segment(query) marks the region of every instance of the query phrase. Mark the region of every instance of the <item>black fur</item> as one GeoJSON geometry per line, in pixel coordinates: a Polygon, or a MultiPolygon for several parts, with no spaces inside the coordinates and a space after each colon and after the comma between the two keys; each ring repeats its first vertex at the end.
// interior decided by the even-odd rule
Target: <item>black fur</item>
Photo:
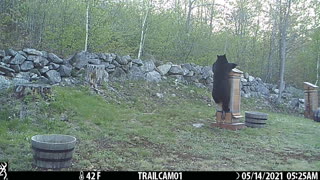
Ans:
{"type": "Polygon", "coordinates": [[[214,74],[213,77],[214,80],[213,85],[212,96],[214,100],[217,104],[222,102],[222,108],[224,112],[229,112],[230,110],[229,106],[230,98],[230,88],[231,90],[230,84],[228,78],[228,76],[232,69],[236,67],[238,65],[233,63],[228,63],[227,59],[225,54],[221,56],[218,55],[217,58],[216,62],[213,64],[212,69],[214,74]]]}

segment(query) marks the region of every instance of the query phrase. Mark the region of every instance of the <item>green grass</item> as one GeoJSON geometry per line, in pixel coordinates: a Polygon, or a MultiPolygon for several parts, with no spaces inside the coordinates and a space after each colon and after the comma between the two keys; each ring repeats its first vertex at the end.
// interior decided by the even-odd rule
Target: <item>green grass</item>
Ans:
{"type": "MultiPolygon", "coordinates": [[[[258,110],[269,114],[267,127],[260,129],[248,128],[238,131],[232,131],[209,127],[213,121],[214,105],[211,101],[210,92],[192,86],[178,85],[170,81],[157,84],[140,82],[110,83],[112,89],[105,87],[102,91],[102,95],[97,95],[87,88],[54,87],[54,95],[50,101],[38,99],[33,102],[28,101],[27,107],[32,108],[36,115],[31,114],[25,119],[21,120],[16,117],[11,119],[5,118],[0,120],[0,160],[9,161],[9,170],[39,170],[32,166],[32,151],[30,147],[30,139],[33,135],[54,133],[74,135],[77,139],[76,148],[73,159],[73,165],[65,170],[188,170],[320,170],[320,143],[319,139],[320,129],[320,124],[296,115],[273,113],[264,108],[258,110]],[[192,123],[202,123],[206,125],[198,129],[193,127],[192,123]],[[61,116],[66,116],[69,121],[61,121],[61,116]],[[154,94],[162,93],[164,97],[160,98],[154,94]]],[[[0,118],[17,112],[11,109],[18,110],[22,103],[17,100],[0,110],[0,118]]],[[[242,111],[253,110],[257,105],[253,99],[245,99],[242,103],[242,111]]]]}

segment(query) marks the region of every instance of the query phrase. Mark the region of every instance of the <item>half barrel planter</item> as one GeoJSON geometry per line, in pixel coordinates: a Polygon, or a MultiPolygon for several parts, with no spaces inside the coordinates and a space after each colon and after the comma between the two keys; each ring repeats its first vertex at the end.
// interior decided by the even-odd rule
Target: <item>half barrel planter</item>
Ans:
{"type": "Polygon", "coordinates": [[[57,169],[66,168],[71,166],[71,162],[76,142],[76,138],[72,136],[66,135],[54,134],[50,134],[48,135],[36,135],[31,138],[32,147],[34,154],[34,165],[41,168],[53,169],[57,169]]]}
{"type": "Polygon", "coordinates": [[[256,128],[261,128],[265,127],[268,116],[269,115],[264,113],[258,112],[245,112],[245,124],[247,127],[256,128]]]}

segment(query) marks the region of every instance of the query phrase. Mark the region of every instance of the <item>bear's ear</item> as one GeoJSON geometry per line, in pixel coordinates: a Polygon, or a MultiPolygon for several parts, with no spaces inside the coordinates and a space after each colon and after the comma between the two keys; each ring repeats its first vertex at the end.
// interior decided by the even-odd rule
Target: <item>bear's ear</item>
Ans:
{"type": "Polygon", "coordinates": [[[230,70],[234,69],[237,65],[238,64],[233,63],[229,63],[230,70]]]}

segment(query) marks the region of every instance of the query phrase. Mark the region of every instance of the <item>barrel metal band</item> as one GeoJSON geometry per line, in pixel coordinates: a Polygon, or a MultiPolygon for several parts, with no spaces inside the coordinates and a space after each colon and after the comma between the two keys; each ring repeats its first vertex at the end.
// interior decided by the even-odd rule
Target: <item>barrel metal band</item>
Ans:
{"type": "Polygon", "coordinates": [[[72,158],[73,157],[61,159],[54,159],[42,158],[34,156],[35,161],[36,160],[48,162],[63,162],[70,161],[72,158]]]}
{"type": "Polygon", "coordinates": [[[34,149],[36,151],[42,152],[55,153],[61,153],[70,152],[74,150],[74,148],[62,150],[52,150],[42,149],[34,147],[31,148],[34,149]]]}

